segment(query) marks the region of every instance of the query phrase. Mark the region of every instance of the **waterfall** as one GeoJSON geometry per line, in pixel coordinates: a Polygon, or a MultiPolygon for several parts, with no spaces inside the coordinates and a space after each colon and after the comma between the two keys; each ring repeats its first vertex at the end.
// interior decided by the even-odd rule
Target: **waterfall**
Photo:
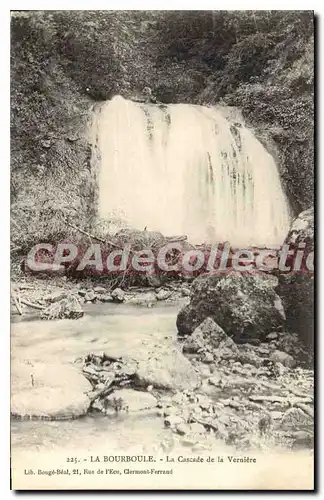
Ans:
{"type": "Polygon", "coordinates": [[[235,246],[269,246],[282,244],[289,227],[289,211],[274,159],[241,120],[229,118],[222,108],[182,104],[163,105],[136,103],[118,96],[100,106],[95,117],[95,139],[100,155],[99,190],[99,214],[105,218],[117,217],[133,228],[161,231],[165,235],[186,234],[193,243],[212,243],[228,241],[235,246]]]}

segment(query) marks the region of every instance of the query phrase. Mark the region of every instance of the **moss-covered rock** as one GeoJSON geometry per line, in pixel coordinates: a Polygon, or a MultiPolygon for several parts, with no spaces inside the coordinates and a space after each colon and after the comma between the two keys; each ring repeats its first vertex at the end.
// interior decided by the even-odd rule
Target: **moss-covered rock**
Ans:
{"type": "Polygon", "coordinates": [[[238,342],[244,342],[254,338],[261,339],[284,322],[284,315],[280,299],[274,290],[274,280],[266,276],[232,271],[226,275],[205,275],[196,279],[193,284],[190,304],[182,309],[177,318],[177,327],[180,335],[189,335],[206,317],[211,317],[224,331],[238,342]]]}

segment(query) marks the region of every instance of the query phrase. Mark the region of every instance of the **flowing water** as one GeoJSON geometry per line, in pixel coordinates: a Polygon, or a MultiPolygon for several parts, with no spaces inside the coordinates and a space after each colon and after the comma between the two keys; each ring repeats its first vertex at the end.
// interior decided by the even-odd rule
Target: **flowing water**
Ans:
{"type": "MultiPolygon", "coordinates": [[[[154,315],[152,309],[123,304],[109,304],[109,308],[105,305],[86,306],[86,315],[77,321],[65,320],[43,322],[32,316],[26,321],[17,316],[13,319],[11,339],[13,358],[34,360],[71,362],[90,353],[106,353],[116,357],[126,355],[134,358],[149,345],[170,341],[176,336],[175,320],[179,305],[162,304],[154,307],[154,315]]],[[[110,448],[122,449],[145,444],[143,440],[143,435],[148,446],[156,444],[169,435],[169,431],[163,429],[161,418],[157,417],[155,412],[142,412],[139,416],[119,415],[115,418],[109,418],[101,415],[91,416],[70,421],[12,421],[12,446],[17,450],[30,450],[61,449],[66,446],[70,449],[83,447],[92,450],[107,443],[110,448]]]]}
{"type": "Polygon", "coordinates": [[[235,246],[253,245],[266,246],[282,244],[289,226],[289,209],[281,185],[275,161],[240,118],[231,116],[228,108],[220,108],[181,104],[163,105],[135,103],[118,96],[103,104],[96,112],[93,130],[93,138],[100,155],[99,194],[99,207],[102,218],[123,218],[132,228],[158,230],[167,235],[187,234],[192,242],[199,243],[207,242],[212,243],[228,241],[235,246]]]}

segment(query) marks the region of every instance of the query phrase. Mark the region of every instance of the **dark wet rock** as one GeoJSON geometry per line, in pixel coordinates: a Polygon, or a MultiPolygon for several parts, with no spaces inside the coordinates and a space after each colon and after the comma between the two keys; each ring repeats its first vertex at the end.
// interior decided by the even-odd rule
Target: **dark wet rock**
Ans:
{"type": "Polygon", "coordinates": [[[176,430],[179,435],[183,435],[182,436],[187,434],[190,433],[190,425],[183,423],[181,423],[176,426],[176,430]]]}
{"type": "Polygon", "coordinates": [[[291,356],[283,351],[275,350],[270,356],[270,360],[274,362],[275,363],[279,363],[286,367],[291,368],[293,368],[296,364],[296,360],[291,356]]]}
{"type": "Polygon", "coordinates": [[[105,409],[104,400],[96,399],[92,405],[92,409],[96,411],[98,411],[104,413],[105,411],[105,409]]]}
{"type": "Polygon", "coordinates": [[[284,320],[281,307],[279,307],[280,299],[273,289],[274,281],[265,275],[241,273],[233,271],[224,276],[218,275],[205,275],[198,278],[194,281],[192,287],[190,304],[182,309],[177,318],[177,327],[180,335],[189,335],[206,317],[210,317],[233,338],[238,342],[244,342],[254,338],[261,339],[282,324],[284,320]]]}
{"type": "Polygon", "coordinates": [[[57,290],[53,292],[48,296],[43,299],[45,302],[54,303],[58,302],[63,299],[64,299],[68,296],[68,292],[60,290],[57,290]]]}
{"type": "Polygon", "coordinates": [[[237,359],[244,365],[245,364],[251,365],[257,368],[259,368],[262,364],[263,360],[258,353],[247,344],[239,346],[238,351],[237,359]]]}
{"type": "Polygon", "coordinates": [[[208,364],[209,364],[213,363],[214,359],[214,357],[212,353],[207,352],[203,358],[202,357],[202,362],[208,364]]]}
{"type": "Polygon", "coordinates": [[[98,369],[95,369],[93,366],[89,365],[84,367],[83,366],[83,370],[84,374],[89,375],[87,376],[99,378],[99,376],[98,369]]]}
{"type": "Polygon", "coordinates": [[[302,212],[293,220],[287,236],[285,240],[285,244],[292,245],[297,245],[297,246],[301,243],[305,243],[309,250],[314,250],[314,208],[312,207],[302,212]]]}
{"type": "Polygon", "coordinates": [[[258,422],[258,427],[261,435],[268,433],[272,424],[272,419],[270,415],[269,414],[261,417],[258,422]]]}
{"type": "Polygon", "coordinates": [[[276,343],[276,349],[285,352],[289,354],[296,359],[306,361],[311,365],[312,358],[312,354],[307,349],[297,333],[293,333],[285,331],[280,334],[280,336],[276,343]]]}
{"type": "Polygon", "coordinates": [[[125,292],[120,288],[116,288],[111,292],[111,296],[115,302],[121,303],[125,301],[125,292]]]}
{"type": "Polygon", "coordinates": [[[48,307],[41,311],[40,316],[43,319],[51,320],[58,319],[77,319],[81,318],[84,314],[84,312],[78,299],[75,295],[70,294],[67,297],[52,304],[48,307]]]}
{"type": "MultiPolygon", "coordinates": [[[[286,324],[289,331],[296,332],[310,350],[313,351],[314,343],[314,304],[315,300],[314,293],[314,274],[309,270],[305,270],[300,273],[281,273],[279,276],[279,283],[276,290],[278,294],[282,299],[287,319],[286,324]]],[[[313,209],[308,209],[302,213],[293,221],[285,242],[291,248],[297,248],[302,242],[305,246],[305,256],[314,251],[314,213],[313,209]]]]}
{"type": "Polygon", "coordinates": [[[90,404],[90,400],[88,394],[92,390],[91,385],[85,377],[72,365],[59,363],[46,363],[26,361],[13,361],[11,368],[11,414],[17,417],[26,418],[57,420],[73,419],[82,416],[88,411],[90,404]]]}
{"type": "Polygon", "coordinates": [[[190,432],[194,433],[195,434],[204,434],[206,432],[205,428],[202,424],[195,422],[191,424],[190,425],[190,432]]]}

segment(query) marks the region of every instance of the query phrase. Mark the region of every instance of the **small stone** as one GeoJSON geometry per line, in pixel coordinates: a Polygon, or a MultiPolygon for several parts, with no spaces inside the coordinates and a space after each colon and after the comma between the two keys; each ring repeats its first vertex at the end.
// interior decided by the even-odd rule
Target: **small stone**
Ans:
{"type": "Polygon", "coordinates": [[[181,295],[185,297],[188,296],[190,296],[191,292],[189,288],[184,286],[181,289],[181,295]]]}
{"type": "Polygon", "coordinates": [[[178,404],[182,404],[187,401],[187,400],[186,396],[182,393],[178,392],[180,393],[176,393],[172,398],[172,403],[178,404]]]}
{"type": "Polygon", "coordinates": [[[165,418],[164,423],[165,426],[168,427],[177,428],[175,427],[183,423],[183,419],[179,416],[175,415],[170,415],[165,418]]]}
{"type": "Polygon", "coordinates": [[[98,299],[102,302],[105,303],[113,302],[113,300],[114,300],[110,294],[101,294],[103,295],[99,295],[98,299]]]}
{"type": "Polygon", "coordinates": [[[50,303],[54,303],[59,301],[67,297],[67,293],[63,291],[59,290],[58,291],[54,291],[50,296],[44,298],[44,300],[50,302],[50,303]]]}
{"type": "Polygon", "coordinates": [[[211,401],[207,396],[203,395],[198,395],[198,402],[202,410],[206,410],[209,409],[210,405],[211,405],[211,401]]]}
{"type": "Polygon", "coordinates": [[[87,291],[84,297],[85,302],[94,302],[96,299],[96,293],[95,295],[94,291],[90,290],[91,291],[87,291]]]}
{"type": "Polygon", "coordinates": [[[275,367],[277,375],[280,376],[284,375],[288,370],[287,366],[286,368],[282,363],[277,362],[276,364],[275,362],[275,367]]]}
{"type": "Polygon", "coordinates": [[[120,288],[115,288],[111,293],[111,295],[114,301],[120,303],[125,301],[125,292],[120,288]]]}
{"type": "Polygon", "coordinates": [[[153,385],[149,385],[146,390],[148,391],[146,392],[152,392],[153,388],[153,385]]]}
{"type": "Polygon", "coordinates": [[[79,289],[78,292],[79,295],[83,297],[86,295],[87,291],[88,290],[83,289],[79,289]]]}
{"type": "Polygon", "coordinates": [[[106,294],[107,291],[106,288],[99,286],[96,287],[92,290],[97,294],[101,295],[106,294]]]}
{"type": "Polygon", "coordinates": [[[270,415],[265,415],[259,419],[258,426],[259,429],[261,434],[262,434],[266,433],[269,429],[271,425],[272,421],[272,419],[270,415]]]}
{"type": "Polygon", "coordinates": [[[201,424],[195,422],[195,423],[190,424],[190,431],[195,434],[204,434],[206,431],[205,427],[201,424]]]}
{"type": "Polygon", "coordinates": [[[98,374],[96,370],[90,365],[83,367],[83,372],[92,376],[98,377],[98,374]]]}
{"type": "Polygon", "coordinates": [[[210,353],[206,353],[205,357],[202,360],[203,363],[209,364],[213,363],[214,359],[212,354],[210,353]]]}
{"type": "Polygon", "coordinates": [[[270,340],[274,340],[278,338],[278,334],[275,332],[271,332],[273,333],[269,333],[266,337],[266,339],[270,340]]]}
{"type": "Polygon", "coordinates": [[[184,423],[183,423],[176,425],[176,430],[178,434],[183,436],[184,435],[189,433],[190,431],[190,426],[184,423]]]}
{"type": "Polygon", "coordinates": [[[47,139],[42,140],[40,141],[42,146],[43,147],[47,149],[49,149],[51,146],[51,141],[47,139]]]}

